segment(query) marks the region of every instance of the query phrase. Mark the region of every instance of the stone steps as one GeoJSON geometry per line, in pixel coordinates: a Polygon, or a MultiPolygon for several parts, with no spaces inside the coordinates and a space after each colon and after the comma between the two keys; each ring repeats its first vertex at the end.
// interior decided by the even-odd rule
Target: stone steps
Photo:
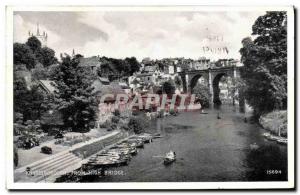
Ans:
{"type": "Polygon", "coordinates": [[[39,164],[32,167],[30,167],[32,171],[39,170],[43,169],[43,167],[47,167],[51,165],[52,164],[56,164],[58,162],[64,161],[64,160],[69,158],[73,158],[75,156],[71,153],[67,153],[61,156],[55,157],[57,158],[50,159],[50,160],[39,164]]]}
{"type": "Polygon", "coordinates": [[[74,160],[81,159],[73,155],[71,156],[69,156],[58,161],[52,162],[48,165],[48,164],[35,169],[36,170],[42,171],[46,171],[52,168],[57,166],[57,165],[65,163],[65,162],[74,160]]]}
{"type": "Polygon", "coordinates": [[[34,167],[31,171],[34,173],[36,173],[36,175],[29,176],[31,181],[34,182],[39,182],[43,180],[47,180],[47,178],[53,175],[58,174],[58,172],[63,170],[71,166],[76,163],[78,163],[82,161],[82,159],[73,154],[69,152],[70,153],[66,153],[63,157],[59,156],[56,158],[54,158],[47,162],[44,162],[34,167]]]}
{"type": "Polygon", "coordinates": [[[77,169],[81,167],[83,160],[78,154],[82,154],[83,150],[88,152],[86,157],[94,154],[98,152],[104,147],[125,137],[129,135],[123,133],[119,131],[116,131],[111,133],[93,140],[77,144],[71,147],[67,150],[61,152],[50,156],[30,164],[17,169],[14,172],[14,182],[54,182],[56,178],[60,177],[64,173],[70,172],[77,169]],[[30,171],[32,172],[32,175],[27,175],[26,172],[27,167],[30,167],[30,171]]]}
{"type": "Polygon", "coordinates": [[[48,177],[50,177],[56,174],[61,175],[63,175],[58,173],[61,171],[63,171],[69,167],[73,166],[75,164],[80,163],[82,159],[76,157],[68,160],[66,160],[57,164],[55,165],[57,166],[47,167],[49,168],[42,170],[46,173],[51,173],[48,175],[39,175],[36,179],[35,181],[38,182],[42,182],[40,181],[46,180],[48,183],[48,177]],[[51,174],[52,173],[54,174],[51,174]]]}

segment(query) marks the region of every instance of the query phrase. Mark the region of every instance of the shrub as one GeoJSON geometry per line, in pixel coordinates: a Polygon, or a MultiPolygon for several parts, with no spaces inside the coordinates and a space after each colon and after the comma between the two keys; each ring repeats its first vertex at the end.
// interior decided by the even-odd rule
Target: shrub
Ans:
{"type": "Polygon", "coordinates": [[[113,124],[114,122],[116,125],[119,121],[120,120],[119,117],[115,116],[113,116],[111,120],[113,124]]]}
{"type": "Polygon", "coordinates": [[[175,85],[173,81],[169,80],[170,81],[165,81],[162,85],[162,91],[169,95],[172,94],[176,93],[175,92],[175,85]]]}
{"type": "Polygon", "coordinates": [[[108,120],[107,119],[104,123],[100,124],[100,128],[106,128],[110,127],[112,123],[108,120]]]}
{"type": "Polygon", "coordinates": [[[128,131],[129,129],[129,127],[127,125],[123,124],[123,126],[122,124],[120,128],[128,131]]]}
{"type": "Polygon", "coordinates": [[[287,137],[287,111],[274,111],[267,114],[262,115],[259,120],[259,122],[263,127],[265,129],[270,131],[274,134],[279,135],[279,134],[284,137],[287,137]]]}
{"type": "Polygon", "coordinates": [[[15,144],[13,150],[14,148],[14,156],[13,160],[14,162],[14,166],[17,167],[18,165],[19,160],[18,155],[18,150],[16,145],[15,144]]]}
{"type": "Polygon", "coordinates": [[[144,119],[146,118],[140,117],[131,117],[128,123],[128,127],[130,131],[131,129],[134,133],[139,134],[145,131],[145,129],[148,125],[148,122],[144,119]]]}
{"type": "Polygon", "coordinates": [[[113,123],[114,124],[111,124],[110,128],[113,130],[117,128],[117,125],[113,123]]]}
{"type": "Polygon", "coordinates": [[[25,130],[25,126],[22,124],[18,122],[17,122],[13,124],[14,131],[14,135],[19,135],[23,134],[25,130]]]}
{"type": "Polygon", "coordinates": [[[209,107],[209,103],[210,97],[211,96],[209,92],[209,88],[206,86],[202,84],[198,84],[194,87],[193,92],[196,96],[197,99],[199,100],[202,107],[209,107]]]}

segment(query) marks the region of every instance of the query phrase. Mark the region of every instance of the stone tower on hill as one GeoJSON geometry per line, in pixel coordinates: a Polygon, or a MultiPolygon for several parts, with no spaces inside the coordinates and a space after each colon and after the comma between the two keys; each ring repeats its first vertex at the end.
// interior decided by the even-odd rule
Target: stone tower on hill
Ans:
{"type": "Polygon", "coordinates": [[[41,33],[39,28],[39,24],[37,24],[37,28],[36,33],[35,35],[34,33],[30,31],[28,32],[29,36],[29,37],[34,36],[41,42],[42,46],[43,47],[47,46],[47,43],[48,35],[44,30],[43,33],[41,33]]]}

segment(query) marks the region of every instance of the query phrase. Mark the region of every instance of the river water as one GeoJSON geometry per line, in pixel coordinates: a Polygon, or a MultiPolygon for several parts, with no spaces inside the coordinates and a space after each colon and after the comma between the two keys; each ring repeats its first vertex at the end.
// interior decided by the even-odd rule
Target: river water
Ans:
{"type": "Polygon", "coordinates": [[[258,181],[287,180],[287,147],[264,139],[261,134],[265,132],[258,124],[248,121],[244,123],[244,114],[239,113],[237,108],[230,106],[223,106],[219,109],[207,109],[208,114],[201,114],[198,112],[191,112],[181,113],[177,116],[170,116],[162,119],[158,119],[152,123],[147,131],[150,133],[159,133],[164,137],[154,140],[151,144],[146,144],[144,149],[140,149],[137,155],[133,157],[128,166],[124,166],[110,169],[106,176],[94,178],[92,182],[181,182],[214,181],[258,181]],[[178,159],[172,164],[165,166],[161,157],[171,150],[175,151],[178,159]],[[260,147],[257,149],[252,149],[255,142],[260,147]],[[219,111],[221,119],[216,119],[219,111]]]}

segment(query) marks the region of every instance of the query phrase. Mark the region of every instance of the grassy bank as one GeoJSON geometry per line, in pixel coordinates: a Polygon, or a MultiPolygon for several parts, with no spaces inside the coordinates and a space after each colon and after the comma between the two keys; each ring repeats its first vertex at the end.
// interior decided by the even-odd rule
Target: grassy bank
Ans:
{"type": "Polygon", "coordinates": [[[259,122],[262,126],[265,129],[269,131],[273,134],[278,135],[285,137],[287,137],[287,111],[285,110],[278,111],[277,109],[277,111],[273,111],[269,113],[263,115],[259,118],[259,122]]]}

